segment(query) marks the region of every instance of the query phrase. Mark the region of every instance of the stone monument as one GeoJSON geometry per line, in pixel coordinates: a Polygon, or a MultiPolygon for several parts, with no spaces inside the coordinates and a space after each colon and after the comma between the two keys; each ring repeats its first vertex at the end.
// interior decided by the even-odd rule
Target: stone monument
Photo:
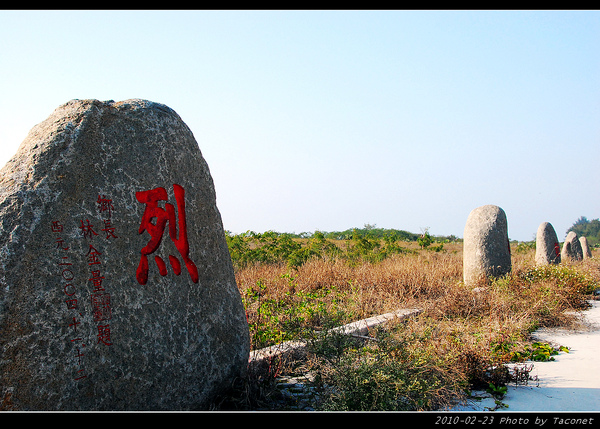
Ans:
{"type": "Polygon", "coordinates": [[[583,259],[587,259],[592,257],[591,250],[590,248],[586,237],[580,237],[579,240],[582,251],[582,253],[583,259]]]}
{"type": "Polygon", "coordinates": [[[49,118],[32,129],[13,157],[0,172],[0,410],[184,410],[201,409],[247,370],[249,351],[248,325],[232,267],[210,172],[191,131],[174,111],[163,104],[137,99],[123,101],[73,100],[57,108],[49,118]]]}
{"type": "Polygon", "coordinates": [[[561,253],[561,258],[564,263],[569,260],[574,261],[581,261],[583,258],[583,253],[579,239],[577,235],[574,231],[570,231],[565,239],[561,253]]]}
{"type": "Polygon", "coordinates": [[[464,231],[463,244],[463,277],[466,285],[475,285],[481,281],[485,282],[491,277],[499,277],[511,272],[511,257],[506,214],[500,207],[493,205],[485,205],[475,209],[469,214],[464,231]]]}
{"type": "Polygon", "coordinates": [[[544,222],[539,225],[536,236],[536,247],[535,260],[537,265],[559,264],[561,261],[561,251],[556,232],[552,225],[548,222],[544,222]]]}

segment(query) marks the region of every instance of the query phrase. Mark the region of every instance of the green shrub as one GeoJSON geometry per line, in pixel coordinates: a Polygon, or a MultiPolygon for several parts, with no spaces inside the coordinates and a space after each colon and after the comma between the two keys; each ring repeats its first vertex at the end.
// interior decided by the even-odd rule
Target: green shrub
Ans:
{"type": "MultiPolygon", "coordinates": [[[[356,264],[364,262],[379,262],[394,254],[404,253],[405,249],[399,245],[399,235],[395,231],[382,235],[372,235],[368,232],[362,232],[355,229],[354,233],[345,235],[346,239],[344,250],[336,245],[321,232],[316,231],[303,245],[301,239],[296,238],[291,234],[268,231],[264,233],[248,232],[236,235],[226,232],[226,240],[234,267],[241,269],[254,264],[284,264],[291,268],[296,269],[312,258],[341,258],[352,264],[356,264]]],[[[442,250],[442,244],[436,251],[442,250]]]]}
{"type": "Polygon", "coordinates": [[[451,392],[462,390],[466,386],[455,373],[447,370],[448,365],[440,356],[426,348],[410,348],[383,329],[375,335],[375,339],[365,344],[345,342],[346,349],[341,350],[337,359],[328,356],[320,372],[319,387],[327,392],[318,406],[319,410],[336,411],[400,411],[433,410],[453,396],[451,392]]]}
{"type": "Polygon", "coordinates": [[[569,353],[568,347],[562,346],[554,347],[547,343],[535,341],[530,345],[525,346],[523,350],[511,352],[510,359],[513,362],[521,362],[529,360],[532,361],[553,361],[555,356],[561,351],[569,353]]]}
{"type": "Polygon", "coordinates": [[[297,290],[293,287],[294,279],[291,275],[285,274],[281,277],[286,279],[289,284],[288,290],[281,299],[267,298],[264,293],[267,287],[262,281],[257,281],[255,287],[247,288],[242,298],[245,309],[251,308],[256,312],[256,316],[249,320],[249,329],[252,341],[252,349],[258,349],[286,341],[305,339],[311,337],[315,331],[326,330],[353,321],[354,317],[352,310],[352,299],[349,292],[340,292],[334,287],[307,291],[297,290]]]}
{"type": "Polygon", "coordinates": [[[562,286],[575,286],[580,293],[587,294],[591,293],[600,286],[600,283],[590,275],[573,266],[558,264],[550,264],[548,265],[537,266],[522,273],[521,277],[531,283],[546,281],[553,281],[562,286]]]}

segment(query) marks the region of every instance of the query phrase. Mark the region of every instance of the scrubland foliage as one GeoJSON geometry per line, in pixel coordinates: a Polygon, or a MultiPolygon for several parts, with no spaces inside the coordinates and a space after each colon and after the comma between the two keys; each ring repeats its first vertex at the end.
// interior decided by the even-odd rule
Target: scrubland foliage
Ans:
{"type": "Polygon", "coordinates": [[[588,220],[585,216],[581,216],[566,232],[567,233],[571,231],[575,232],[579,237],[585,236],[588,241],[589,247],[600,247],[600,219],[596,219],[588,220]]]}
{"type": "Polygon", "coordinates": [[[236,406],[269,409],[275,391],[266,389],[281,374],[311,373],[314,377],[313,386],[319,393],[312,406],[324,410],[433,410],[446,408],[465,398],[475,389],[487,390],[500,398],[507,382],[528,383],[528,361],[544,359],[551,360],[553,354],[568,351],[559,346],[536,343],[529,334],[541,327],[577,328],[580,321],[579,312],[587,308],[589,300],[600,286],[600,263],[595,257],[581,262],[539,267],[534,266],[534,246],[513,243],[511,274],[469,288],[462,282],[462,243],[446,239],[442,241],[401,241],[392,236],[371,238],[368,234],[349,235],[343,240],[332,240],[319,233],[303,238],[274,233],[227,236],[236,272],[236,277],[248,317],[253,350],[288,340],[309,340],[308,352],[301,359],[273,364],[268,374],[250,374],[243,400],[239,399],[236,406]],[[401,308],[419,308],[419,315],[402,322],[394,322],[373,330],[368,341],[323,334],[330,328],[401,308]]]}

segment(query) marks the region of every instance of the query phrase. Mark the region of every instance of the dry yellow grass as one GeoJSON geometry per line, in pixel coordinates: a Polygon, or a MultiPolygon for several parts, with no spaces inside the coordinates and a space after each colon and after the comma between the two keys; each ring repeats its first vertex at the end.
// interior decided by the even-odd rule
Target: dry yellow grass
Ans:
{"type": "Polygon", "coordinates": [[[356,316],[361,318],[401,308],[412,307],[443,295],[446,288],[452,287],[462,281],[462,252],[459,245],[453,245],[447,252],[439,253],[423,251],[414,254],[396,255],[377,263],[366,262],[356,265],[352,265],[343,260],[322,258],[310,260],[294,271],[283,264],[258,264],[237,271],[236,277],[242,296],[250,288],[255,288],[259,281],[266,286],[264,299],[281,299],[289,290],[307,292],[333,288],[339,292],[352,292],[352,297],[359,301],[360,309],[356,316]]]}
{"type": "MultiPolygon", "coordinates": [[[[404,308],[418,308],[423,311],[416,317],[390,328],[395,339],[393,353],[384,356],[398,355],[402,364],[418,361],[422,367],[412,384],[426,379],[431,388],[418,391],[426,400],[414,399],[412,407],[416,409],[433,409],[441,407],[462,394],[465,388],[507,382],[506,372],[490,373],[489,368],[500,367],[531,342],[529,336],[532,330],[542,326],[576,326],[578,319],[575,312],[584,309],[592,287],[600,283],[600,263],[596,258],[576,263],[564,262],[553,272],[535,270],[533,250],[512,252],[513,270],[507,277],[476,287],[466,287],[462,281],[462,244],[446,243],[442,252],[420,250],[394,255],[376,263],[367,262],[353,263],[337,258],[314,258],[296,269],[280,264],[260,264],[237,270],[236,277],[242,297],[255,296],[255,300],[245,299],[246,309],[251,327],[263,323],[267,317],[283,331],[290,326],[298,326],[298,313],[288,310],[294,306],[306,305],[306,300],[317,302],[323,314],[341,313],[340,324],[404,308]],[[286,303],[273,308],[282,308],[282,313],[265,314],[263,305],[267,302],[286,303]]],[[[341,369],[319,358],[316,364],[300,364],[305,369],[319,372],[321,379],[330,383],[352,377],[347,374],[340,376],[341,369]]],[[[304,333],[323,329],[327,321],[321,317],[303,318],[304,333]]],[[[254,340],[253,346],[258,348],[266,344],[254,340]]],[[[413,392],[401,393],[410,396],[413,392]]]]}

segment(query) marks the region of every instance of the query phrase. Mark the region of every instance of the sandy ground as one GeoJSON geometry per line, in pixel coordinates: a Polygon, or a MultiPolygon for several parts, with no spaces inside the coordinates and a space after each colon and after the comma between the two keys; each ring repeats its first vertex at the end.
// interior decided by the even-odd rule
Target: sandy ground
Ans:
{"type": "Polygon", "coordinates": [[[507,393],[501,401],[502,406],[498,407],[493,398],[489,397],[455,408],[451,411],[488,411],[493,410],[497,412],[532,411],[567,411],[571,412],[584,411],[600,411],[600,301],[590,301],[592,307],[582,313],[588,329],[574,332],[558,329],[544,329],[535,332],[535,337],[551,344],[569,347],[569,353],[560,352],[553,361],[533,363],[533,368],[530,374],[534,379],[525,386],[509,386],[507,393]]]}

